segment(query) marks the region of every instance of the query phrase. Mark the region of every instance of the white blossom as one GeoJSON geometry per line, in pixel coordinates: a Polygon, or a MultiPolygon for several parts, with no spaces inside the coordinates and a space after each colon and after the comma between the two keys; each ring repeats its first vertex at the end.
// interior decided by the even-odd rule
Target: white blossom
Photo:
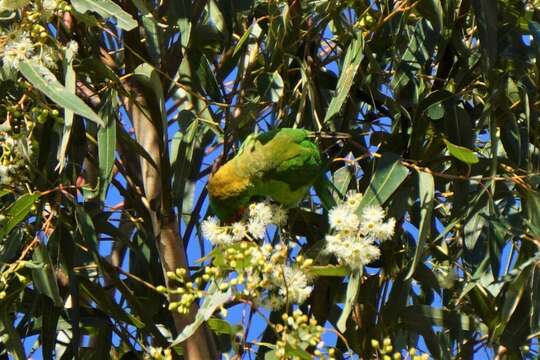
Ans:
{"type": "Polygon", "coordinates": [[[383,223],[385,212],[380,206],[376,205],[369,206],[364,209],[359,217],[354,214],[354,210],[358,208],[361,200],[361,194],[351,193],[345,202],[333,208],[329,213],[329,222],[333,233],[326,235],[325,252],[334,255],[337,259],[339,263],[347,266],[352,269],[359,269],[380,257],[380,251],[377,241],[382,241],[390,239],[393,236],[396,222],[394,217],[383,223]]]}
{"type": "Polygon", "coordinates": [[[352,269],[359,269],[380,257],[380,249],[372,243],[368,238],[358,237],[346,237],[342,236],[338,233],[337,235],[326,235],[326,252],[335,255],[339,263],[347,266],[352,269]]]}
{"type": "Polygon", "coordinates": [[[50,69],[54,69],[57,65],[57,61],[56,52],[55,52],[49,47],[45,47],[42,51],[40,56],[40,60],[42,64],[46,67],[50,69]]]}
{"type": "Polygon", "coordinates": [[[73,40],[70,40],[66,45],[66,51],[72,52],[74,54],[78,53],[79,46],[77,42],[73,40]]]}
{"type": "Polygon", "coordinates": [[[365,208],[362,212],[361,218],[361,222],[370,223],[377,223],[381,222],[384,218],[385,214],[384,210],[379,206],[377,205],[370,205],[365,208]]]}
{"type": "Polygon", "coordinates": [[[13,181],[12,173],[14,168],[10,165],[6,165],[0,164],[0,185],[8,185],[12,183],[13,181]]]}
{"type": "Polygon", "coordinates": [[[244,239],[247,235],[247,233],[246,224],[242,222],[236,222],[231,225],[231,229],[233,241],[240,241],[244,239]]]}
{"type": "Polygon", "coordinates": [[[309,297],[313,289],[307,276],[301,269],[289,266],[277,267],[272,277],[273,284],[277,287],[278,293],[281,297],[281,304],[286,304],[284,302],[301,304],[309,297]]]}
{"type": "Polygon", "coordinates": [[[395,229],[396,221],[394,218],[390,218],[387,222],[379,224],[376,228],[374,232],[374,237],[379,240],[384,241],[390,239],[394,235],[395,229]]]}
{"type": "Polygon", "coordinates": [[[210,217],[202,222],[201,227],[202,232],[204,237],[208,239],[212,243],[215,245],[226,244],[232,243],[234,241],[232,236],[228,233],[226,228],[221,226],[218,217],[210,217]]]}
{"type": "Polygon", "coordinates": [[[339,231],[342,230],[348,230],[355,229],[359,226],[360,221],[357,215],[353,213],[350,207],[345,204],[341,204],[331,209],[329,213],[329,219],[330,227],[339,231]]]}
{"type": "Polygon", "coordinates": [[[256,239],[264,239],[266,232],[266,228],[267,224],[257,220],[258,219],[250,219],[249,223],[248,224],[248,230],[251,235],[256,239]]]}
{"type": "Polygon", "coordinates": [[[267,202],[261,202],[257,203],[254,203],[249,206],[249,215],[250,221],[255,222],[259,222],[265,226],[272,223],[273,214],[271,205],[267,202]]]}
{"type": "Polygon", "coordinates": [[[43,9],[47,12],[53,12],[58,6],[58,0],[43,0],[42,3],[43,9]]]}
{"type": "Polygon", "coordinates": [[[9,68],[18,69],[20,63],[25,60],[30,59],[34,54],[34,44],[26,33],[22,33],[14,39],[8,42],[5,46],[3,56],[3,60],[4,66],[9,68]]]}
{"type": "Polygon", "coordinates": [[[347,206],[349,206],[352,211],[355,211],[358,207],[363,197],[362,193],[358,193],[355,191],[353,191],[348,193],[346,201],[347,206]]]}

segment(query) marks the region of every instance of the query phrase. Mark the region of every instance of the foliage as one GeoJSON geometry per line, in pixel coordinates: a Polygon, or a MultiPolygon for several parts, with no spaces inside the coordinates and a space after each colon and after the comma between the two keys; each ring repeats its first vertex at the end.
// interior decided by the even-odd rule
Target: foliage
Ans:
{"type": "Polygon", "coordinates": [[[486,350],[490,357],[527,358],[537,357],[540,328],[540,128],[539,115],[540,3],[523,0],[287,0],[0,0],[0,32],[0,350],[21,359],[36,353],[46,359],[79,357],[126,358],[130,357],[208,359],[222,352],[242,358],[325,358],[415,356],[425,352],[438,359],[471,358],[486,350]],[[318,145],[325,160],[325,177],[301,203],[287,210],[286,222],[269,220],[261,226],[248,213],[240,225],[208,223],[207,177],[233,156],[249,134],[292,127],[318,132],[318,145]],[[347,215],[360,222],[347,231],[362,231],[368,209],[379,211],[378,225],[396,223],[391,235],[367,239],[370,250],[355,267],[343,259],[351,259],[326,241],[343,231],[335,213],[353,191],[364,195],[347,215]],[[287,273],[299,285],[289,302],[287,273]],[[250,258],[267,250],[266,269],[250,258]],[[207,235],[228,235],[212,249],[207,235]]]}

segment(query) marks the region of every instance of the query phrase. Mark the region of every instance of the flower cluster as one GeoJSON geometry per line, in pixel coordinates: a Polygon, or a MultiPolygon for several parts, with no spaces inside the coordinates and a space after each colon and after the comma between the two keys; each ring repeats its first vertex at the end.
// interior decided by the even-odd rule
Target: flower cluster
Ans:
{"type": "MultiPolygon", "coordinates": [[[[312,281],[308,273],[309,267],[313,264],[313,260],[298,256],[292,265],[288,263],[288,247],[284,244],[279,244],[273,247],[269,244],[258,246],[250,242],[243,241],[237,250],[233,247],[224,250],[224,265],[229,268],[221,269],[221,273],[227,274],[228,278],[221,284],[222,290],[231,287],[235,296],[252,300],[254,303],[274,309],[278,309],[287,304],[302,304],[309,296],[314,288],[310,285],[312,281]]],[[[210,271],[216,272],[216,267],[210,267],[210,271]]],[[[219,260],[213,263],[220,265],[219,260]]]]}
{"type": "Polygon", "coordinates": [[[27,33],[23,32],[18,34],[14,38],[9,40],[6,44],[4,48],[3,57],[3,63],[5,67],[10,68],[18,69],[20,62],[32,58],[35,52],[35,46],[27,33]]]}
{"type": "Polygon", "coordinates": [[[251,269],[248,270],[260,279],[260,286],[257,290],[259,293],[256,302],[264,306],[274,309],[278,309],[287,304],[295,303],[302,304],[310,295],[313,289],[311,285],[312,280],[308,273],[309,268],[313,263],[313,259],[306,259],[302,256],[298,256],[295,260],[293,265],[287,263],[288,247],[283,244],[279,244],[272,248],[268,243],[261,247],[253,247],[251,254],[251,269]]]}
{"type": "Polygon", "coordinates": [[[169,293],[169,295],[175,296],[180,299],[177,301],[171,301],[169,304],[169,311],[176,311],[181,314],[188,314],[192,304],[204,295],[203,291],[200,289],[202,282],[202,278],[196,278],[193,283],[188,278],[186,269],[181,268],[173,272],[168,272],[167,277],[170,282],[175,282],[179,285],[174,289],[167,290],[167,288],[163,286],[158,286],[157,290],[162,293],[169,293]]]}
{"type": "Polygon", "coordinates": [[[32,156],[33,150],[32,146],[25,136],[21,134],[17,135],[2,131],[0,131],[0,186],[7,185],[14,185],[14,183],[20,180],[26,179],[28,174],[28,163],[32,156]]]}
{"type": "MultiPolygon", "coordinates": [[[[401,351],[394,351],[394,347],[390,338],[387,337],[383,339],[382,344],[376,339],[371,339],[371,346],[376,353],[378,359],[387,360],[399,360],[403,359],[401,351]]],[[[406,359],[419,360],[429,360],[430,356],[426,353],[421,354],[417,354],[417,350],[415,348],[411,348],[407,351],[407,355],[406,359]]]]}
{"type": "Polygon", "coordinates": [[[0,37],[2,37],[4,45],[0,48],[3,66],[9,73],[18,70],[22,62],[27,61],[42,65],[49,69],[56,69],[60,53],[58,44],[55,38],[51,37],[47,29],[47,23],[51,22],[52,16],[61,16],[64,12],[71,11],[70,5],[66,1],[53,0],[31,1],[17,0],[0,0],[0,11],[14,11],[24,8],[24,16],[14,25],[7,31],[0,32],[0,37]]]}
{"type": "Polygon", "coordinates": [[[273,224],[280,226],[285,224],[287,216],[286,211],[281,206],[265,202],[250,204],[249,210],[243,219],[230,225],[221,225],[218,217],[211,217],[202,222],[201,227],[203,236],[209,240],[213,245],[226,245],[236,243],[245,239],[249,239],[254,241],[264,239],[267,226],[273,224]]]}
{"type": "Polygon", "coordinates": [[[173,358],[173,354],[172,349],[168,348],[164,349],[160,347],[152,347],[152,346],[148,348],[147,352],[144,357],[144,359],[161,360],[172,360],[173,358]]]}
{"type": "Polygon", "coordinates": [[[310,295],[312,290],[311,281],[308,271],[314,260],[298,256],[293,265],[288,264],[288,248],[283,244],[279,244],[274,247],[268,244],[260,246],[248,241],[243,241],[239,243],[226,248],[214,257],[212,265],[206,266],[203,275],[197,278],[192,282],[187,279],[186,272],[183,268],[167,274],[170,281],[174,281],[179,286],[175,289],[168,290],[162,286],[158,287],[158,291],[179,297],[179,301],[170,302],[169,309],[184,314],[188,312],[192,303],[205,296],[206,292],[202,290],[206,282],[215,282],[221,291],[231,289],[234,298],[249,300],[258,305],[276,309],[282,308],[285,304],[302,304],[310,295]]]}
{"type": "Polygon", "coordinates": [[[276,343],[275,356],[279,359],[293,359],[300,358],[292,354],[299,351],[305,352],[310,351],[313,358],[327,359],[331,360],[335,359],[335,349],[331,348],[325,349],[324,343],[321,338],[323,333],[323,327],[317,324],[316,319],[312,318],[310,319],[297,308],[291,316],[285,313],[282,316],[283,324],[275,324],[275,330],[278,335],[278,339],[276,343]]]}
{"type": "Polygon", "coordinates": [[[359,217],[356,212],[362,196],[361,194],[354,193],[349,195],[346,201],[333,208],[329,213],[329,222],[333,233],[326,236],[326,252],[335,255],[340,263],[347,266],[352,269],[360,269],[365,265],[379,258],[380,252],[376,242],[390,239],[394,235],[395,219],[392,218],[385,222],[383,221],[386,215],[383,209],[377,205],[372,205],[365,208],[359,217]]]}

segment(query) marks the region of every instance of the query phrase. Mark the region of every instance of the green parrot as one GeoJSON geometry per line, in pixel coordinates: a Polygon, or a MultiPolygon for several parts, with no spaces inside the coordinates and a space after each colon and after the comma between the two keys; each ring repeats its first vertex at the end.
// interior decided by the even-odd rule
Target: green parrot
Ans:
{"type": "Polygon", "coordinates": [[[236,217],[247,207],[254,197],[268,197],[286,207],[292,207],[305,197],[310,187],[323,173],[321,154],[317,145],[310,140],[313,136],[311,132],[303,129],[281,128],[264,133],[248,136],[241,146],[237,155],[222,166],[210,177],[207,187],[209,194],[210,204],[216,215],[223,221],[230,221],[236,217]]]}

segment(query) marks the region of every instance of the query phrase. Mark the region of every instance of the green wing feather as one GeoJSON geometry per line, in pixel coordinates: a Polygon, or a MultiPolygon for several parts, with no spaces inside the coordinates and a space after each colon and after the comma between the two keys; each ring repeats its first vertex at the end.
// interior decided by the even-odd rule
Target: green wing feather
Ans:
{"type": "Polygon", "coordinates": [[[208,185],[211,206],[219,217],[224,220],[228,219],[236,213],[239,209],[247,206],[254,196],[269,197],[285,206],[294,206],[305,196],[310,187],[322,172],[322,162],[318,147],[309,138],[310,132],[302,129],[282,128],[253,136],[249,136],[241,147],[241,151],[232,159],[220,168],[210,179],[208,185]]]}

